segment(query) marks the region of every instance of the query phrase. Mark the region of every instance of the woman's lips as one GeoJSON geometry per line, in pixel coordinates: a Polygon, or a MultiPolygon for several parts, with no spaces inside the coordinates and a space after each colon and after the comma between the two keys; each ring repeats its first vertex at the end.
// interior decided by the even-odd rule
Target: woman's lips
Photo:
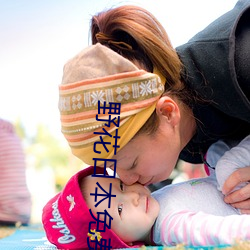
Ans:
{"type": "Polygon", "coordinates": [[[151,184],[152,182],[153,176],[149,181],[141,185],[147,186],[151,184]]]}

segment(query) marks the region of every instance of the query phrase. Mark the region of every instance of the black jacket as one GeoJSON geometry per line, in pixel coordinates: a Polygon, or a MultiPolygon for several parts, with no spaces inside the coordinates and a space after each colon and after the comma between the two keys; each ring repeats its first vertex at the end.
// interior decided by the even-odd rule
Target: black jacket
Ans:
{"type": "Polygon", "coordinates": [[[188,162],[199,163],[203,162],[203,156],[210,145],[220,139],[243,139],[246,135],[250,134],[250,38],[250,0],[240,0],[233,9],[217,19],[203,30],[196,35],[185,44],[176,48],[178,54],[184,66],[183,73],[184,82],[208,102],[196,103],[192,108],[197,121],[197,130],[196,134],[180,154],[180,158],[188,162]]]}

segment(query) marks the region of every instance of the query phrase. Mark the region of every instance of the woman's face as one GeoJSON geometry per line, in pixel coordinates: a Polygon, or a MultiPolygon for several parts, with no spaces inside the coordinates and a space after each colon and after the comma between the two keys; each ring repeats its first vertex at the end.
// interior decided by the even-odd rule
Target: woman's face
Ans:
{"type": "Polygon", "coordinates": [[[147,185],[165,180],[169,177],[177,162],[181,148],[181,142],[178,134],[175,130],[175,128],[164,127],[163,129],[158,128],[162,132],[158,132],[155,136],[150,136],[142,134],[137,136],[133,139],[112,158],[117,159],[116,172],[119,177],[125,184],[130,185],[136,182],[138,182],[143,185],[147,185]]]}
{"type": "MultiPolygon", "coordinates": [[[[156,105],[156,113],[158,117],[159,125],[156,132],[152,135],[148,135],[142,133],[136,136],[113,157],[116,161],[116,172],[123,182],[128,185],[138,182],[143,185],[147,185],[165,180],[169,177],[177,162],[180,152],[189,140],[193,133],[194,127],[189,119],[181,120],[181,115],[179,107],[175,101],[168,96],[163,96],[158,101],[156,105]]],[[[107,167],[114,169],[112,165],[107,167]]]]}

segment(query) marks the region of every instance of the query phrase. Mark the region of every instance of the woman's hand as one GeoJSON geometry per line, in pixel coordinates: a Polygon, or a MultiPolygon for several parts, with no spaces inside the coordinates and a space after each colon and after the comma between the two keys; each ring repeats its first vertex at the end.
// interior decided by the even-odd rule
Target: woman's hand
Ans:
{"type": "Polygon", "coordinates": [[[241,213],[248,214],[250,214],[250,166],[243,168],[241,168],[232,173],[225,182],[222,191],[225,195],[224,201],[227,203],[231,204],[232,206],[241,210],[241,213]],[[246,183],[247,184],[243,187],[232,192],[234,188],[242,183],[246,183]]]}

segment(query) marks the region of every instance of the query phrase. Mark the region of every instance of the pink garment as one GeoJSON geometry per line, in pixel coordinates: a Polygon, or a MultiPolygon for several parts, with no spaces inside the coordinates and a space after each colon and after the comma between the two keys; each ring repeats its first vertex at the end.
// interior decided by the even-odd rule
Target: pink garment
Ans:
{"type": "Polygon", "coordinates": [[[17,136],[11,123],[7,121],[0,119],[0,222],[14,222],[28,223],[30,219],[31,209],[31,198],[26,183],[26,168],[25,157],[21,143],[20,138],[17,136]]]}
{"type": "MultiPolygon", "coordinates": [[[[242,215],[239,210],[224,202],[224,196],[221,190],[225,181],[231,173],[240,168],[249,166],[250,160],[250,134],[236,146],[232,147],[222,141],[218,141],[208,149],[207,160],[210,167],[210,177],[195,179],[184,182],[166,186],[152,193],[152,196],[157,199],[160,205],[160,213],[154,226],[153,235],[153,240],[156,245],[170,245],[185,244],[189,246],[215,246],[227,244],[232,244],[238,240],[250,240],[250,215],[242,215]]],[[[241,184],[246,185],[249,183],[242,183],[241,184]]]]}
{"type": "Polygon", "coordinates": [[[188,245],[197,246],[209,246],[225,244],[232,244],[238,239],[245,239],[250,240],[250,215],[237,215],[237,214],[225,216],[217,216],[209,214],[203,212],[181,211],[173,211],[167,214],[164,221],[163,221],[160,234],[161,234],[161,243],[164,245],[175,245],[179,243],[183,243],[188,245]]]}

